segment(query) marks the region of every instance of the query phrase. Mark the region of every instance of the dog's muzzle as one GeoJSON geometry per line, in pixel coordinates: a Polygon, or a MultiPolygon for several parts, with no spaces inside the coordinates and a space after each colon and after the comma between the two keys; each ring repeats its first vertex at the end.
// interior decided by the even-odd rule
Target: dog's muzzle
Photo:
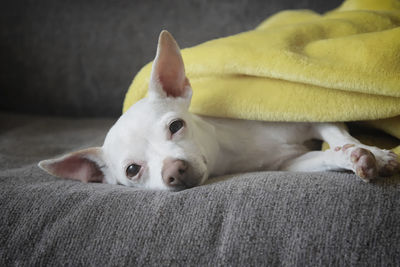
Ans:
{"type": "Polygon", "coordinates": [[[202,179],[198,179],[192,172],[191,167],[188,162],[183,160],[171,158],[167,158],[163,161],[162,176],[163,182],[169,187],[175,189],[180,190],[193,187],[199,185],[202,179]]]}

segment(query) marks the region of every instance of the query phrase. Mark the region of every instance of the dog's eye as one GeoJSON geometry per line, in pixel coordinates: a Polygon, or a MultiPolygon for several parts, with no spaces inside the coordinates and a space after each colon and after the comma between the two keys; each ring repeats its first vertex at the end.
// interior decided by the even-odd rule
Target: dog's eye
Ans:
{"type": "Polygon", "coordinates": [[[126,174],[128,177],[132,177],[136,176],[139,172],[141,168],[141,166],[136,164],[131,164],[131,166],[130,164],[126,170],[126,174]]]}
{"type": "Polygon", "coordinates": [[[180,119],[174,121],[169,125],[169,129],[172,135],[173,134],[174,134],[180,130],[184,125],[184,121],[180,119]]]}

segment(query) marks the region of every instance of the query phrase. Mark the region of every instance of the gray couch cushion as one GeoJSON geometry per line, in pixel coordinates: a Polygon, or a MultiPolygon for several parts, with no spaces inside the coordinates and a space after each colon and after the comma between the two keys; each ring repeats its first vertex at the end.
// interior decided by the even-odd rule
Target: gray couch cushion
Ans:
{"type": "Polygon", "coordinates": [[[39,160],[77,149],[101,143],[112,120],[67,119],[11,115],[2,113],[0,119],[0,266],[13,265],[31,266],[45,265],[49,266],[66,265],[70,266],[165,265],[260,265],[309,266],[322,265],[393,266],[400,265],[400,178],[396,177],[371,184],[363,183],[351,173],[298,173],[276,172],[247,173],[216,179],[213,183],[176,193],[142,190],[115,185],[97,184],[85,184],[70,180],[63,180],[47,175],[36,166],[39,160]]]}

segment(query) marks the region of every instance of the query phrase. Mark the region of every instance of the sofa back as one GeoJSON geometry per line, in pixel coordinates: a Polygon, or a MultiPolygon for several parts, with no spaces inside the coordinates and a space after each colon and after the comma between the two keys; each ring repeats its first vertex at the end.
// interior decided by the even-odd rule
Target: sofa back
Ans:
{"type": "Polygon", "coordinates": [[[308,0],[301,1],[291,0],[240,0],[236,1],[224,0],[190,0],[148,1],[144,0],[128,1],[117,0],[113,1],[100,0],[96,1],[65,1],[43,0],[39,1],[17,0],[4,2],[0,11],[0,109],[16,112],[70,116],[98,117],[103,116],[115,117],[121,114],[123,98],[134,76],[142,66],[152,60],[155,54],[158,35],[162,29],[167,29],[173,34],[182,48],[189,47],[214,38],[225,36],[252,29],[267,17],[283,9],[311,9],[322,13],[339,5],[341,0],[318,1],[308,0]]]}

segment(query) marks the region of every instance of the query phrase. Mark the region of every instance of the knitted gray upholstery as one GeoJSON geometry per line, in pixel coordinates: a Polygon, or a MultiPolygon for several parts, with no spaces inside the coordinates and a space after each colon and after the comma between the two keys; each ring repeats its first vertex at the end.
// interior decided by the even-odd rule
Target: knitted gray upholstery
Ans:
{"type": "Polygon", "coordinates": [[[400,266],[400,176],[372,184],[364,183],[353,174],[332,172],[316,173],[263,172],[234,175],[224,180],[176,193],[141,190],[122,186],[101,184],[84,184],[76,181],[59,179],[46,174],[35,165],[39,160],[88,146],[100,145],[112,120],[67,119],[20,116],[2,114],[0,118],[0,215],[0,266],[11,265],[34,266],[83,266],[184,265],[223,265],[244,266],[248,265],[321,266],[333,265],[338,266],[400,266]]]}

